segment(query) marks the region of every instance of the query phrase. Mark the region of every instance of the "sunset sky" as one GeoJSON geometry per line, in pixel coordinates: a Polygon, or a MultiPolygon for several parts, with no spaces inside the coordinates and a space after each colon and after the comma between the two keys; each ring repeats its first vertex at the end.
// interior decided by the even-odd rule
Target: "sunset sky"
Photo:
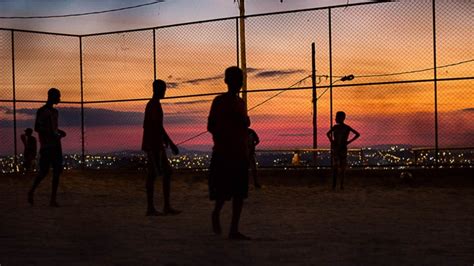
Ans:
{"type": "MultiPolygon", "coordinates": [[[[433,63],[431,1],[402,1],[398,2],[333,9],[332,15],[333,75],[338,76],[353,74],[357,78],[344,84],[433,78],[433,70],[409,74],[366,78],[360,76],[401,72],[431,68],[433,63]]],[[[248,83],[249,90],[268,88],[285,88],[311,74],[311,43],[316,42],[317,75],[329,75],[329,51],[328,10],[316,11],[250,18],[246,20],[248,83]]],[[[415,146],[434,146],[434,107],[433,82],[390,85],[334,88],[334,111],[343,110],[347,113],[347,122],[363,135],[353,146],[360,147],[387,144],[407,144],[415,146]]],[[[168,96],[224,92],[223,73],[226,67],[236,64],[236,42],[235,19],[218,22],[160,29],[156,30],[157,75],[169,83],[168,96]]],[[[83,37],[84,98],[88,101],[147,98],[151,96],[151,84],[153,77],[153,42],[151,30],[131,33],[83,37]]],[[[59,87],[63,94],[62,101],[80,102],[79,38],[15,32],[15,51],[16,97],[20,100],[44,100],[48,87],[59,87]]],[[[80,34],[147,27],[238,15],[238,9],[232,0],[181,1],[170,0],[146,8],[83,18],[53,19],[25,21],[0,19],[0,27],[80,34]]],[[[261,148],[309,148],[312,143],[312,118],[311,89],[285,92],[249,113],[253,126],[262,138],[261,148]]],[[[142,130],[143,111],[146,101],[101,104],[89,103],[85,104],[86,150],[91,153],[139,149],[142,130]]],[[[474,95],[471,80],[438,83],[440,146],[470,146],[474,145],[474,95]]],[[[474,59],[472,29],[472,1],[440,1],[437,5],[437,62],[440,66],[474,59]]],[[[174,140],[179,143],[205,130],[212,96],[163,100],[165,126],[174,140]]],[[[39,3],[34,1],[0,1],[0,16],[45,15],[84,12],[134,5],[139,1],[69,1],[51,1],[39,3]]],[[[62,104],[58,107],[62,126],[69,134],[63,143],[67,152],[80,151],[80,104],[62,104]]],[[[341,4],[348,1],[307,1],[247,0],[247,14],[341,4]]],[[[0,100],[12,99],[11,39],[9,31],[0,31],[0,62],[3,67],[0,73],[0,100]]],[[[9,154],[13,151],[12,103],[0,103],[0,120],[1,130],[0,155],[9,154]]],[[[327,147],[326,133],[330,125],[329,93],[320,88],[318,104],[318,141],[321,147],[327,147]]],[[[41,103],[17,103],[18,134],[26,127],[32,127],[35,112],[41,103]]],[[[438,78],[473,77],[474,62],[438,69],[438,78]]],[[[181,145],[189,149],[210,150],[211,136],[207,134],[181,145]]],[[[278,92],[249,93],[248,105],[250,109],[278,92]]],[[[308,86],[312,83],[308,79],[295,87],[308,86]]],[[[328,85],[329,81],[322,77],[319,85],[328,85]]]]}

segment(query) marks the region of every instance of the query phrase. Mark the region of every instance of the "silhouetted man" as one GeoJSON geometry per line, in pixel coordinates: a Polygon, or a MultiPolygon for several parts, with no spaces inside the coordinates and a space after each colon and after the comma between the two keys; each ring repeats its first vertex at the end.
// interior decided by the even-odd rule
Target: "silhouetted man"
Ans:
{"type": "Polygon", "coordinates": [[[144,122],[143,129],[144,127],[142,150],[147,153],[148,161],[148,173],[146,181],[147,203],[147,216],[170,215],[175,215],[181,212],[172,208],[170,204],[170,184],[172,172],[166,153],[165,148],[169,146],[174,154],[179,154],[179,150],[168,135],[163,125],[163,112],[160,100],[164,98],[166,90],[166,83],[162,80],[155,80],[153,83],[153,96],[146,106],[144,122]],[[164,206],[163,213],[157,211],[154,206],[154,185],[156,176],[163,176],[162,184],[163,188],[164,206]]]}
{"type": "Polygon", "coordinates": [[[355,130],[349,126],[343,123],[347,115],[344,112],[340,111],[336,113],[336,119],[335,117],[336,124],[327,132],[327,136],[330,141],[331,145],[333,164],[333,189],[336,189],[337,177],[339,174],[341,177],[341,182],[340,187],[343,191],[343,186],[345,171],[347,164],[347,153],[348,149],[347,146],[355,140],[360,137],[360,133],[355,130]],[[349,134],[352,132],[354,135],[349,141],[349,134]]]}
{"type": "Polygon", "coordinates": [[[57,191],[59,184],[59,178],[63,168],[63,162],[61,142],[61,138],[65,137],[66,133],[58,128],[58,110],[52,107],[60,102],[60,91],[55,88],[48,89],[48,98],[46,104],[37,110],[35,125],[35,131],[38,133],[40,142],[40,149],[39,172],[35,179],[32,187],[28,194],[28,201],[32,206],[34,202],[34,194],[35,190],[48,173],[51,166],[53,167],[52,192],[50,202],[50,207],[59,207],[56,199],[57,191]]]}
{"type": "Polygon", "coordinates": [[[37,141],[36,139],[33,135],[32,137],[33,129],[29,128],[25,129],[25,133],[21,135],[21,139],[24,145],[24,151],[23,155],[24,159],[23,166],[26,173],[34,170],[35,168],[35,164],[37,153],[37,141]]]}
{"type": "Polygon", "coordinates": [[[257,169],[256,152],[256,147],[260,142],[260,140],[257,133],[253,129],[249,128],[248,129],[248,140],[249,158],[249,162],[250,168],[254,182],[254,184],[255,188],[260,189],[261,185],[259,184],[257,175],[258,175],[257,169]]]}
{"type": "Polygon", "coordinates": [[[229,235],[229,239],[248,240],[249,238],[239,232],[239,222],[244,199],[248,197],[248,168],[249,170],[248,134],[247,130],[250,124],[244,101],[238,95],[243,83],[243,71],[236,66],[225,69],[225,82],[228,88],[228,92],[218,96],[213,100],[208,120],[208,131],[212,134],[214,143],[210,168],[209,183],[210,200],[215,200],[215,207],[212,213],[212,223],[214,234],[222,234],[220,223],[220,213],[225,201],[233,199],[232,220],[229,235]]]}

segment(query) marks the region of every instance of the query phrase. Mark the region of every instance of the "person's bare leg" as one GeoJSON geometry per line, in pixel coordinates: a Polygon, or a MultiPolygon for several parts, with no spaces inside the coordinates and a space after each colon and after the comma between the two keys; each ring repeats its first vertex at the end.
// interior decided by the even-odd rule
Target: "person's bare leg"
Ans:
{"type": "Polygon", "coordinates": [[[50,202],[50,206],[53,207],[59,207],[59,205],[57,202],[57,192],[59,184],[59,181],[61,170],[57,169],[53,169],[52,186],[51,198],[50,202]]]}
{"type": "Polygon", "coordinates": [[[261,186],[258,181],[258,174],[256,166],[252,166],[252,174],[254,182],[254,184],[255,188],[260,189],[261,187],[261,186]]]}
{"type": "Polygon", "coordinates": [[[250,238],[244,235],[239,232],[239,226],[240,218],[243,207],[243,198],[238,198],[234,197],[233,202],[232,220],[229,235],[229,239],[240,240],[250,240],[250,238]]]}
{"type": "Polygon", "coordinates": [[[218,235],[222,234],[222,231],[220,221],[220,213],[224,205],[225,201],[226,200],[216,199],[214,209],[211,215],[212,227],[214,233],[218,235]]]}
{"type": "Polygon", "coordinates": [[[146,215],[148,216],[152,216],[163,215],[155,209],[154,204],[154,191],[155,177],[153,173],[148,173],[146,180],[146,184],[147,202],[147,211],[146,215]]]}
{"type": "Polygon", "coordinates": [[[182,212],[178,210],[172,208],[170,202],[171,179],[171,175],[169,174],[164,174],[162,184],[163,188],[164,206],[163,211],[165,215],[167,214],[172,215],[176,215],[182,212]]]}
{"type": "Polygon", "coordinates": [[[340,189],[342,190],[344,189],[344,185],[345,169],[346,167],[345,166],[341,166],[340,174],[341,178],[341,180],[340,189]]]}
{"type": "Polygon", "coordinates": [[[28,202],[30,205],[34,205],[34,193],[36,189],[48,173],[48,169],[42,169],[44,170],[40,170],[40,171],[36,177],[30,190],[28,193],[28,202]]]}

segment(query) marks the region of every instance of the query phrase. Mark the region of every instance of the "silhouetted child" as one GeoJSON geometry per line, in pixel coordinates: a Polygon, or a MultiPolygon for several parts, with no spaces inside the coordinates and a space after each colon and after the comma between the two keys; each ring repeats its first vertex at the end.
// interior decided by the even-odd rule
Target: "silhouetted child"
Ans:
{"type": "Polygon", "coordinates": [[[160,100],[164,98],[166,91],[166,83],[162,80],[155,80],[153,83],[153,97],[147,104],[145,111],[143,138],[142,145],[142,150],[147,153],[148,161],[148,172],[146,180],[147,206],[146,216],[171,215],[175,215],[182,212],[172,208],[170,202],[170,197],[172,168],[168,160],[165,148],[169,146],[174,154],[179,154],[179,150],[168,135],[163,125],[163,112],[160,100]],[[163,176],[162,184],[164,203],[163,213],[156,211],[154,204],[154,185],[156,176],[163,176]]]}
{"type": "Polygon", "coordinates": [[[24,159],[23,166],[25,173],[26,173],[30,172],[34,170],[36,165],[37,147],[37,142],[36,138],[32,135],[34,129],[28,128],[25,131],[25,133],[21,135],[21,141],[23,142],[24,146],[24,151],[23,155],[24,159]]]}
{"type": "Polygon", "coordinates": [[[34,203],[34,194],[35,190],[48,173],[51,166],[53,166],[52,191],[50,202],[50,207],[59,207],[56,198],[60,175],[63,169],[63,158],[62,153],[61,138],[65,137],[66,133],[58,128],[58,110],[52,107],[60,102],[60,91],[55,88],[48,89],[48,98],[46,104],[37,110],[35,125],[35,131],[38,132],[40,143],[40,149],[39,172],[35,179],[32,187],[28,194],[28,201],[32,206],[34,203]]]}
{"type": "Polygon", "coordinates": [[[257,174],[257,165],[255,148],[260,142],[259,138],[257,134],[253,129],[249,128],[248,129],[248,139],[249,159],[249,164],[254,182],[255,189],[256,188],[260,190],[261,186],[258,181],[257,174]]]}
{"type": "Polygon", "coordinates": [[[232,214],[232,220],[228,239],[245,240],[250,239],[239,232],[239,225],[240,217],[243,206],[244,199],[248,197],[248,171],[249,167],[248,136],[248,129],[250,122],[244,102],[238,95],[243,83],[243,73],[241,69],[234,66],[226,69],[225,74],[225,82],[228,88],[228,92],[218,96],[213,100],[208,120],[208,131],[212,134],[214,144],[210,167],[209,180],[209,191],[210,199],[215,201],[215,207],[212,213],[212,226],[215,234],[221,234],[220,215],[221,210],[225,202],[232,199],[233,203],[232,214]]]}
{"type": "Polygon", "coordinates": [[[327,132],[327,136],[330,140],[332,153],[333,173],[333,189],[336,189],[337,177],[340,174],[341,180],[340,188],[343,189],[343,186],[345,171],[347,164],[347,146],[355,140],[360,137],[360,134],[355,130],[349,126],[344,123],[346,115],[344,112],[340,111],[336,113],[336,119],[335,117],[336,124],[327,132]],[[349,134],[352,132],[354,135],[349,141],[349,134]]]}

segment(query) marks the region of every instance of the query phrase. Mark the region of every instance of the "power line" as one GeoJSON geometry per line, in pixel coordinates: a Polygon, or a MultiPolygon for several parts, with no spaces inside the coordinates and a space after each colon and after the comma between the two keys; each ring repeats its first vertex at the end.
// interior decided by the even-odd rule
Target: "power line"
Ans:
{"type": "Polygon", "coordinates": [[[60,15],[35,16],[0,16],[0,19],[38,19],[59,18],[74,17],[100,14],[113,12],[127,10],[153,5],[163,2],[165,2],[165,0],[156,0],[153,2],[147,3],[131,6],[113,9],[99,11],[95,11],[82,13],[64,14],[60,15]]]}
{"type": "MultiPolygon", "coordinates": [[[[363,75],[357,76],[359,75],[354,75],[354,77],[359,78],[381,77],[386,76],[390,76],[406,74],[416,73],[433,70],[435,69],[433,66],[432,68],[428,68],[424,69],[409,71],[391,73],[381,74],[363,75]]],[[[291,88],[296,85],[300,84],[310,77],[312,75],[308,75],[287,88],[283,89],[279,92],[271,96],[247,110],[250,111],[262,105],[285,92],[286,90],[291,88]]],[[[454,66],[469,63],[474,61],[474,59],[468,59],[470,60],[461,61],[454,63],[440,66],[436,68],[436,69],[440,69],[454,66]]],[[[199,137],[207,133],[209,131],[204,131],[196,135],[178,143],[177,146],[199,137]]],[[[316,75],[319,79],[319,83],[321,82],[321,78],[328,78],[328,75],[316,75]]],[[[318,96],[316,100],[318,100],[328,91],[329,87],[318,96]]],[[[335,81],[334,80],[333,84],[341,80],[339,79],[335,81]]],[[[342,78],[346,76],[332,76],[342,78]]]]}
{"type": "MultiPolygon", "coordinates": [[[[393,76],[397,75],[410,74],[424,72],[434,70],[435,68],[431,67],[432,68],[427,68],[423,69],[408,71],[391,73],[379,74],[359,75],[355,75],[356,78],[363,78],[380,77],[393,76]]],[[[467,63],[474,62],[474,59],[468,59],[470,60],[461,61],[454,63],[440,66],[436,67],[436,69],[439,69],[450,67],[467,63]]]]}

